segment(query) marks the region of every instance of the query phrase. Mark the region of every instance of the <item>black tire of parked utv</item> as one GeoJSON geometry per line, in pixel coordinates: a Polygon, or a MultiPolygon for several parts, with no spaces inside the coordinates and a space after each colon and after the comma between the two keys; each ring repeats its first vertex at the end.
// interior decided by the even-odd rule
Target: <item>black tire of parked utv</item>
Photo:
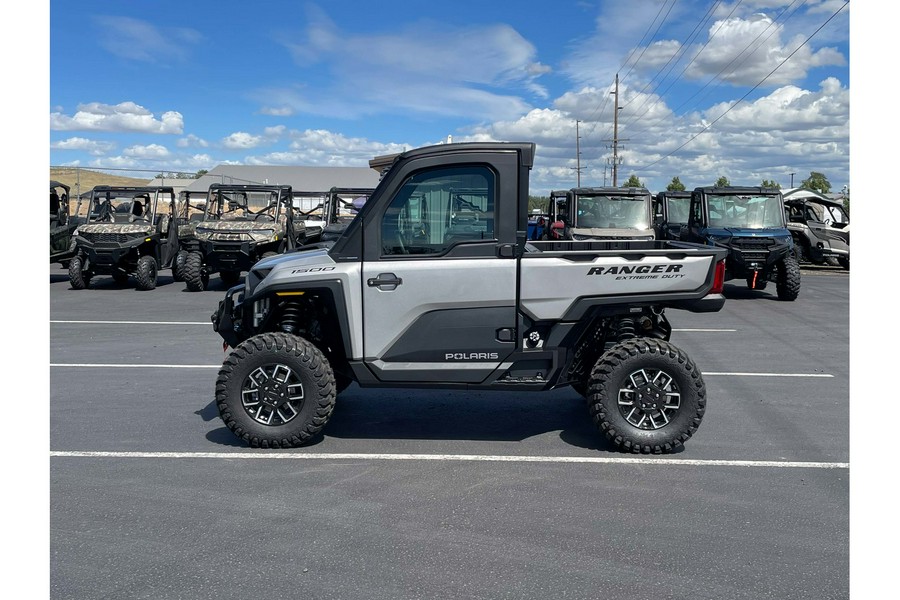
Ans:
{"type": "Polygon", "coordinates": [[[843,269],[848,270],[850,269],[850,266],[849,257],[838,257],[837,260],[839,264],[843,269]]]}
{"type": "MultiPolygon", "coordinates": [[[[302,446],[307,443],[323,429],[330,417],[335,406],[336,390],[334,374],[325,356],[313,344],[298,336],[279,332],[259,334],[239,344],[223,363],[216,382],[216,403],[223,422],[238,437],[253,447],[274,448],[302,446]],[[289,415],[286,421],[270,426],[256,420],[255,416],[285,419],[271,407],[250,403],[249,407],[243,404],[244,397],[256,399],[249,391],[270,380],[261,375],[276,368],[285,381],[293,381],[301,386],[302,400],[293,417],[289,415]]],[[[286,385],[276,385],[272,395],[291,393],[286,385]]],[[[282,380],[275,380],[276,384],[283,384],[282,380]]]]}
{"type": "Polygon", "coordinates": [[[181,250],[176,253],[176,255],[172,267],[172,271],[173,281],[178,282],[184,281],[184,265],[188,252],[181,250]]]}
{"type": "Polygon", "coordinates": [[[71,288],[77,290],[82,290],[88,288],[90,284],[91,274],[83,269],[83,260],[81,256],[75,256],[69,261],[68,272],[71,288]]]}
{"type": "Polygon", "coordinates": [[[801,284],[801,273],[799,265],[793,255],[787,255],[777,264],[776,271],[776,285],[777,295],[780,300],[787,301],[794,301],[799,295],[801,284]]]}
{"type": "MultiPolygon", "coordinates": [[[[591,371],[587,400],[590,414],[599,431],[618,449],[634,453],[657,454],[675,452],[697,431],[706,410],[706,389],[701,373],[693,362],[684,352],[668,342],[653,338],[633,338],[618,343],[601,355],[591,371]],[[660,381],[670,380],[680,397],[678,406],[667,413],[667,422],[654,429],[644,429],[630,422],[624,412],[630,412],[627,403],[629,397],[635,402],[634,396],[622,391],[633,386],[633,377],[645,372],[651,380],[661,376],[660,381]]],[[[633,413],[632,418],[639,416],[633,413]]]]}
{"type": "Polygon", "coordinates": [[[190,252],[186,257],[183,270],[183,275],[186,286],[189,291],[202,291],[206,289],[209,279],[209,275],[203,266],[203,256],[198,252],[190,252]]]}
{"type": "Polygon", "coordinates": [[[241,271],[223,270],[219,274],[221,280],[227,289],[237,284],[240,279],[241,271]]]}
{"type": "Polygon", "coordinates": [[[135,275],[137,282],[137,289],[146,291],[154,289],[157,285],[158,269],[158,265],[156,259],[152,256],[147,255],[139,257],[137,264],[135,275]]]}

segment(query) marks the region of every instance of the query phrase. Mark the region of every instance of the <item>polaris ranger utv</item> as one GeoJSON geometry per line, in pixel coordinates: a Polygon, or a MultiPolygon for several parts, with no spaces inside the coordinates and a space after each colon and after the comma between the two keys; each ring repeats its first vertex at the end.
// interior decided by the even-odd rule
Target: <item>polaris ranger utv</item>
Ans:
{"type": "Polygon", "coordinates": [[[665,191],[658,193],[654,199],[654,224],[657,238],[677,240],[680,236],[682,227],[687,225],[691,198],[691,192],[685,191],[665,191]]]}
{"type": "Polygon", "coordinates": [[[194,236],[197,223],[203,220],[206,206],[207,191],[182,190],[173,213],[177,227],[179,247],[172,264],[173,280],[177,282],[184,281],[183,271],[186,258],[189,253],[198,249],[199,245],[194,236]]]}
{"type": "Polygon", "coordinates": [[[700,187],[692,192],[688,226],[681,228],[681,240],[704,244],[728,250],[725,280],[744,279],[750,289],[763,290],[770,280],[776,283],[777,296],[780,300],[793,301],[798,297],[801,283],[800,268],[794,254],[791,234],[785,226],[783,198],[779,190],[759,187],[700,187]]]}
{"type": "Polygon", "coordinates": [[[82,202],[79,198],[73,211],[69,197],[70,187],[60,182],[51,180],[50,185],[50,263],[60,263],[64,268],[68,267],[69,261],[75,253],[75,244],[73,240],[73,234],[78,225],[85,220],[78,215],[82,202]]]}
{"type": "Polygon", "coordinates": [[[260,259],[288,251],[305,243],[305,224],[293,214],[292,190],[290,186],[274,185],[211,184],[209,188],[202,221],[196,223],[191,241],[186,244],[188,252],[181,270],[181,274],[189,291],[201,291],[206,289],[211,274],[218,272],[224,284],[230,287],[238,281],[242,271],[246,271],[260,259]]]}
{"type": "Polygon", "coordinates": [[[345,188],[333,187],[327,192],[323,193],[323,201],[311,211],[306,214],[307,244],[334,241],[339,238],[341,233],[356,215],[372,193],[374,189],[366,188],[345,188]],[[316,214],[320,218],[314,219],[308,218],[316,214]]]}
{"type": "Polygon", "coordinates": [[[641,188],[624,188],[610,187],[588,188],[581,187],[568,190],[566,200],[566,212],[563,217],[551,223],[551,231],[555,232],[554,238],[576,240],[651,240],[655,238],[653,226],[652,198],[648,190],[641,188]]]}
{"type": "Polygon", "coordinates": [[[849,254],[849,217],[841,203],[810,196],[801,198],[795,198],[784,201],[788,218],[787,227],[793,238],[795,254],[799,262],[808,262],[819,265],[827,264],[830,259],[836,260],[839,265],[848,271],[850,267],[849,254]]]}
{"type": "Polygon", "coordinates": [[[669,342],[671,327],[664,313],[667,308],[701,312],[718,311],[723,305],[724,249],[674,241],[617,242],[595,242],[526,240],[529,176],[535,149],[534,143],[463,143],[424,147],[399,154],[363,209],[333,245],[267,258],[254,265],[243,283],[228,290],[211,319],[214,329],[231,349],[216,381],[216,402],[225,425],[253,447],[288,447],[306,444],[327,424],[338,394],[353,380],[363,387],[425,388],[539,391],[570,385],[584,395],[597,428],[614,446],[636,454],[673,452],[695,433],[706,411],[706,389],[699,369],[684,352],[669,342]]]}
{"type": "Polygon", "coordinates": [[[86,222],[78,226],[73,235],[75,242],[74,254],[69,262],[68,273],[72,289],[81,290],[88,287],[92,278],[97,275],[110,275],[119,284],[126,284],[130,275],[134,275],[138,290],[150,290],[156,288],[159,267],[169,267],[177,249],[177,239],[169,239],[170,207],[174,206],[175,193],[172,187],[129,187],[95,186],[91,193],[86,222]]]}

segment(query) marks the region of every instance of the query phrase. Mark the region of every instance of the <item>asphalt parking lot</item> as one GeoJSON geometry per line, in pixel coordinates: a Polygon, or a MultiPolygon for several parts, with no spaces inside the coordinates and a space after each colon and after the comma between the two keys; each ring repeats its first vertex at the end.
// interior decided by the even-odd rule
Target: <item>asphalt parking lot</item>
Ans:
{"type": "Polygon", "coordinates": [[[89,290],[71,291],[65,270],[50,265],[50,593],[55,598],[499,598],[688,598],[692,599],[847,598],[849,583],[849,276],[839,268],[804,269],[800,296],[796,302],[778,302],[774,289],[748,291],[741,282],[728,282],[724,310],[706,315],[669,311],[674,343],[686,351],[705,374],[709,408],[700,429],[679,454],[638,458],[615,451],[595,432],[582,399],[570,388],[541,394],[408,390],[345,390],[321,439],[301,449],[274,452],[247,448],[224,427],[213,404],[214,382],[225,353],[208,320],[225,289],[215,276],[208,291],[191,294],[164,272],[156,289],[145,293],[98,276],[89,290]]]}

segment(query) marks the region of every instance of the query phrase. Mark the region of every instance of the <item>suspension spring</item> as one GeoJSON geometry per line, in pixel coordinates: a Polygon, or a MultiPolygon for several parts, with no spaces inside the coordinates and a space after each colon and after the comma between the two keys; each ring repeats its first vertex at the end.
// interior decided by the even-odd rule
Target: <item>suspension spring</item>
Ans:
{"type": "Polygon", "coordinates": [[[617,322],[616,336],[617,342],[636,337],[636,328],[634,320],[629,317],[623,317],[617,322]]]}
{"type": "Polygon", "coordinates": [[[302,309],[298,301],[286,301],[283,305],[281,319],[279,325],[282,332],[293,334],[298,333],[301,323],[302,309]]]}

